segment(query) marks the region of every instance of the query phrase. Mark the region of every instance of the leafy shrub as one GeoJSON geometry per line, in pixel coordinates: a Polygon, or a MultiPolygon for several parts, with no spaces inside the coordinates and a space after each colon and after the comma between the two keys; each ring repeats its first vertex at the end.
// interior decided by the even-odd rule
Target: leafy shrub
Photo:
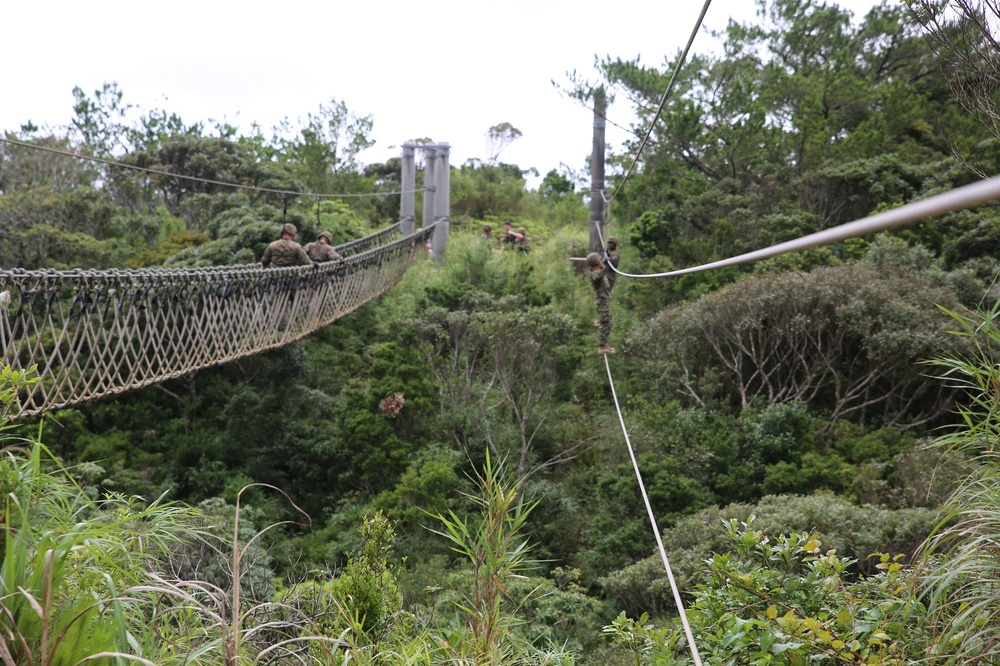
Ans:
{"type": "MultiPolygon", "coordinates": [[[[746,521],[753,515],[755,529],[770,535],[806,532],[817,534],[825,545],[853,561],[850,573],[871,573],[873,565],[867,558],[871,553],[884,552],[911,554],[933,529],[938,519],[934,511],[922,508],[896,510],[870,505],[859,506],[826,493],[809,496],[768,496],[755,505],[734,504],[722,509],[713,507],[681,520],[673,528],[664,531],[663,538],[678,585],[689,596],[702,581],[702,563],[714,554],[726,554],[732,547],[726,525],[731,521],[746,521]]],[[[616,606],[634,617],[646,611],[654,616],[670,612],[674,605],[659,556],[651,556],[602,578],[599,585],[616,606]]]]}

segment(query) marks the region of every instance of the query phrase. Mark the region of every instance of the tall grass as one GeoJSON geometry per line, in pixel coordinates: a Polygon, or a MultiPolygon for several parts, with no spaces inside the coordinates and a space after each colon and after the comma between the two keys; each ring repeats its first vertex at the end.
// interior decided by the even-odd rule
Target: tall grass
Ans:
{"type": "Polygon", "coordinates": [[[3,370],[0,380],[0,479],[3,505],[0,574],[0,665],[5,666],[55,666],[144,664],[148,666],[236,666],[260,663],[303,663],[301,644],[321,644],[318,663],[335,664],[334,648],[344,642],[308,633],[312,618],[285,612],[278,620],[273,601],[245,603],[241,573],[246,552],[268,531],[291,520],[273,524],[247,538],[241,537],[240,504],[244,488],[238,496],[228,560],[233,571],[226,589],[204,581],[176,579],[161,572],[178,548],[191,542],[211,543],[203,518],[195,509],[167,502],[115,495],[93,499],[40,441],[15,439],[10,433],[9,417],[18,413],[17,397],[28,376],[3,370]]]}
{"type": "Polygon", "coordinates": [[[967,403],[958,409],[962,425],[936,439],[936,445],[963,455],[975,463],[976,471],[955,490],[945,505],[939,527],[923,546],[921,553],[929,568],[924,577],[923,594],[927,601],[931,617],[938,629],[934,647],[927,659],[932,663],[994,663],[1000,653],[1000,605],[997,600],[1000,589],[1000,362],[1000,307],[999,303],[983,313],[949,313],[958,325],[956,334],[969,339],[975,351],[968,358],[940,358],[931,362],[945,369],[947,381],[965,393],[967,403]]]}
{"type": "Polygon", "coordinates": [[[484,665],[511,663],[517,653],[517,640],[511,630],[516,619],[509,589],[513,581],[535,566],[527,540],[522,534],[528,517],[536,504],[525,500],[520,490],[520,482],[507,480],[504,465],[495,464],[487,454],[483,469],[475,475],[479,493],[466,495],[479,509],[479,517],[467,519],[451,511],[446,515],[436,515],[442,529],[431,530],[449,540],[452,549],[464,559],[471,570],[471,589],[465,591],[457,605],[466,630],[444,639],[442,643],[454,663],[484,665]]]}

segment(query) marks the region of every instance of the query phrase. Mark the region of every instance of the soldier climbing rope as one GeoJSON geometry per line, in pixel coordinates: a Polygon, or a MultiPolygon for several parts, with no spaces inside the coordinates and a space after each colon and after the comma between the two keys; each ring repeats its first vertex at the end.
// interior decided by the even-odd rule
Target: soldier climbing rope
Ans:
{"type": "Polygon", "coordinates": [[[327,325],[387,291],[400,280],[409,266],[420,256],[435,227],[429,226],[401,239],[398,224],[336,248],[346,259],[310,266],[264,269],[257,265],[197,268],[90,271],[0,271],[0,363],[19,370],[37,366],[38,381],[21,395],[21,416],[29,416],[161,382],[208,367],[285,345],[327,325]]]}

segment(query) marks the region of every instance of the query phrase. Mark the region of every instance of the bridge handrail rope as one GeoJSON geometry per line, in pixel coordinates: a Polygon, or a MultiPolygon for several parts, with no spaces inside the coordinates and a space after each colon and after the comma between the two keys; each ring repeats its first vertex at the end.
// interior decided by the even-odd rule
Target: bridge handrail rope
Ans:
{"type": "Polygon", "coordinates": [[[387,240],[391,238],[396,237],[401,233],[401,223],[397,223],[361,238],[355,239],[340,245],[335,248],[341,255],[345,257],[361,253],[371,248],[380,246],[387,240]]]}
{"type": "Polygon", "coordinates": [[[0,271],[0,363],[19,369],[38,366],[38,381],[21,395],[21,418],[153,384],[290,343],[330,323],[388,291],[417,259],[425,257],[424,244],[434,232],[433,224],[401,239],[396,225],[351,244],[355,252],[343,260],[309,266],[265,269],[258,265],[114,270],[27,271],[19,269],[0,271]]]}

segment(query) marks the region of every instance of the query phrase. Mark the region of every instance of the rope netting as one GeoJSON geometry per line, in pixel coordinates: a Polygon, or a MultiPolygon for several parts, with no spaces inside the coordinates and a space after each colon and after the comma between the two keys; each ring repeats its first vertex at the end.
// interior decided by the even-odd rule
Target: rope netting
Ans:
{"type": "Polygon", "coordinates": [[[298,267],[264,269],[257,264],[186,269],[31,271],[20,270],[0,271],[0,363],[19,370],[37,366],[38,382],[22,391],[20,416],[27,416],[142,387],[287,344],[329,324],[391,289],[415,260],[426,256],[424,244],[433,232],[432,226],[401,239],[397,225],[339,247],[345,260],[298,267]]]}
{"type": "Polygon", "coordinates": [[[342,245],[336,246],[338,253],[345,257],[356,255],[366,251],[372,248],[379,247],[391,240],[399,237],[401,224],[397,223],[391,226],[364,237],[352,240],[342,245]]]}

